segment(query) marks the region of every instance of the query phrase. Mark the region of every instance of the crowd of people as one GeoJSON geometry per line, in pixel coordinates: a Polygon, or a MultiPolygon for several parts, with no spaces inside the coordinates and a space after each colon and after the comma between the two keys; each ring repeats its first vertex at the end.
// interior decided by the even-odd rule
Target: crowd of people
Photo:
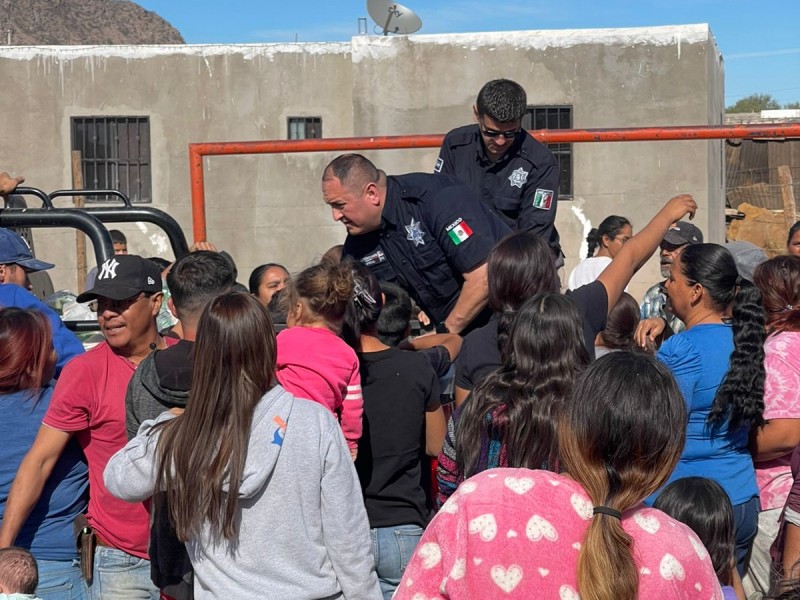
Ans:
{"type": "MultiPolygon", "coordinates": [[[[555,226],[559,170],[551,154],[521,128],[527,98],[517,83],[497,79],[482,87],[473,110],[476,123],[448,133],[432,174],[388,175],[358,153],[338,156],[320,174],[323,201],[347,231],[346,241],[297,274],[271,261],[255,268],[243,287],[231,256],[205,243],[171,264],[128,254],[123,236],[79,297],[95,311],[104,340],[87,352],[55,313],[29,292],[28,274],[55,266],[35,258],[20,235],[0,228],[0,399],[5,405],[0,493],[0,598],[95,599],[291,598],[300,600],[548,598],[596,600],[647,598],[800,598],[800,221],[789,231],[786,254],[770,258],[749,243],[711,244],[691,221],[698,206],[690,195],[675,195],[644,225],[613,214],[587,235],[588,255],[561,286],[562,251],[555,226]],[[658,250],[663,276],[639,303],[625,291],[635,273],[658,250]],[[409,335],[418,321],[431,323],[424,335],[409,335]]],[[[0,173],[0,194],[10,193],[22,181],[0,173]]]]}

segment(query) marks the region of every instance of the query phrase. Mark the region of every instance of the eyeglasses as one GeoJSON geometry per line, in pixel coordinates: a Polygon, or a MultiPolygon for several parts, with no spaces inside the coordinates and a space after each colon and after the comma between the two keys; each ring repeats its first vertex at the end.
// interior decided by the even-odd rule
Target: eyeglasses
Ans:
{"type": "Polygon", "coordinates": [[[488,138],[495,139],[493,138],[502,137],[506,139],[514,139],[521,130],[521,127],[511,131],[498,131],[486,129],[481,126],[480,129],[481,133],[488,138]]]}
{"type": "Polygon", "coordinates": [[[632,237],[624,236],[617,236],[612,239],[620,241],[623,245],[628,242],[631,238],[632,237]]]}
{"type": "Polygon", "coordinates": [[[145,297],[149,297],[153,294],[148,294],[141,292],[133,297],[121,300],[115,300],[108,298],[102,297],[88,303],[90,310],[99,314],[109,310],[116,313],[121,313],[127,310],[142,298],[145,297]]]}

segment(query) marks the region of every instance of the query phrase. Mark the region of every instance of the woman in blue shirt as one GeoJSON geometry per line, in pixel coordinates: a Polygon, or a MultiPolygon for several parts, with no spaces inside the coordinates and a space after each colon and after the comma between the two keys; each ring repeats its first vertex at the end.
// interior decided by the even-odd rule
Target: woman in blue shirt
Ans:
{"type": "MultiPolygon", "coordinates": [[[[52,395],[56,360],[48,318],[40,311],[3,307],[0,311],[0,403],[3,413],[0,426],[0,516],[4,513],[8,495],[18,467],[37,435],[52,395]]],[[[81,574],[73,529],[73,519],[86,510],[88,495],[88,471],[83,452],[73,438],[61,455],[45,485],[39,500],[34,506],[15,541],[15,545],[28,549],[37,560],[40,580],[35,594],[45,600],[77,600],[89,597],[81,574]]]]}
{"type": "Polygon", "coordinates": [[[737,568],[741,576],[745,557],[756,533],[759,502],[754,469],[748,446],[750,429],[762,425],[764,383],[763,346],[765,331],[760,292],[751,282],[739,277],[734,259],[728,250],[717,244],[688,245],[673,264],[666,288],[672,312],[686,323],[686,331],[673,336],[662,345],[658,357],[674,374],[685,399],[689,416],[685,448],[669,481],[692,476],[708,477],[717,481],[729,496],[734,508],[737,568]]]}

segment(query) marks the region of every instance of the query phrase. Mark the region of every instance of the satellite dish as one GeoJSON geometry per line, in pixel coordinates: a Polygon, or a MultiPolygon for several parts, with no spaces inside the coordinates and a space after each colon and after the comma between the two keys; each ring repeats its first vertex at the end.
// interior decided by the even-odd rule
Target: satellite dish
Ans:
{"type": "Polygon", "coordinates": [[[412,10],[391,0],[367,0],[367,9],[370,16],[382,31],[384,36],[389,33],[402,34],[406,35],[414,33],[422,27],[422,21],[412,10]]]}

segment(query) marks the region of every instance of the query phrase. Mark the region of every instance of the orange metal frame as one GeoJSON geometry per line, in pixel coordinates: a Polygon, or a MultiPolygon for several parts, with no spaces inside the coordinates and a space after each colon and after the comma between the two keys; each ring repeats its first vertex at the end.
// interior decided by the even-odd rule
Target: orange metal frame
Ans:
{"type": "MultiPolygon", "coordinates": [[[[206,223],[204,189],[203,156],[291,153],[305,152],[424,148],[440,147],[444,135],[409,135],[374,137],[314,139],[293,141],[283,140],[245,142],[194,143],[189,145],[193,234],[195,242],[206,240],[206,223]]],[[[784,124],[715,126],[692,126],[649,128],[589,129],[579,130],[539,130],[528,132],[535,138],[544,143],[654,141],[728,139],[777,139],[800,138],[800,124],[784,124]]]]}

